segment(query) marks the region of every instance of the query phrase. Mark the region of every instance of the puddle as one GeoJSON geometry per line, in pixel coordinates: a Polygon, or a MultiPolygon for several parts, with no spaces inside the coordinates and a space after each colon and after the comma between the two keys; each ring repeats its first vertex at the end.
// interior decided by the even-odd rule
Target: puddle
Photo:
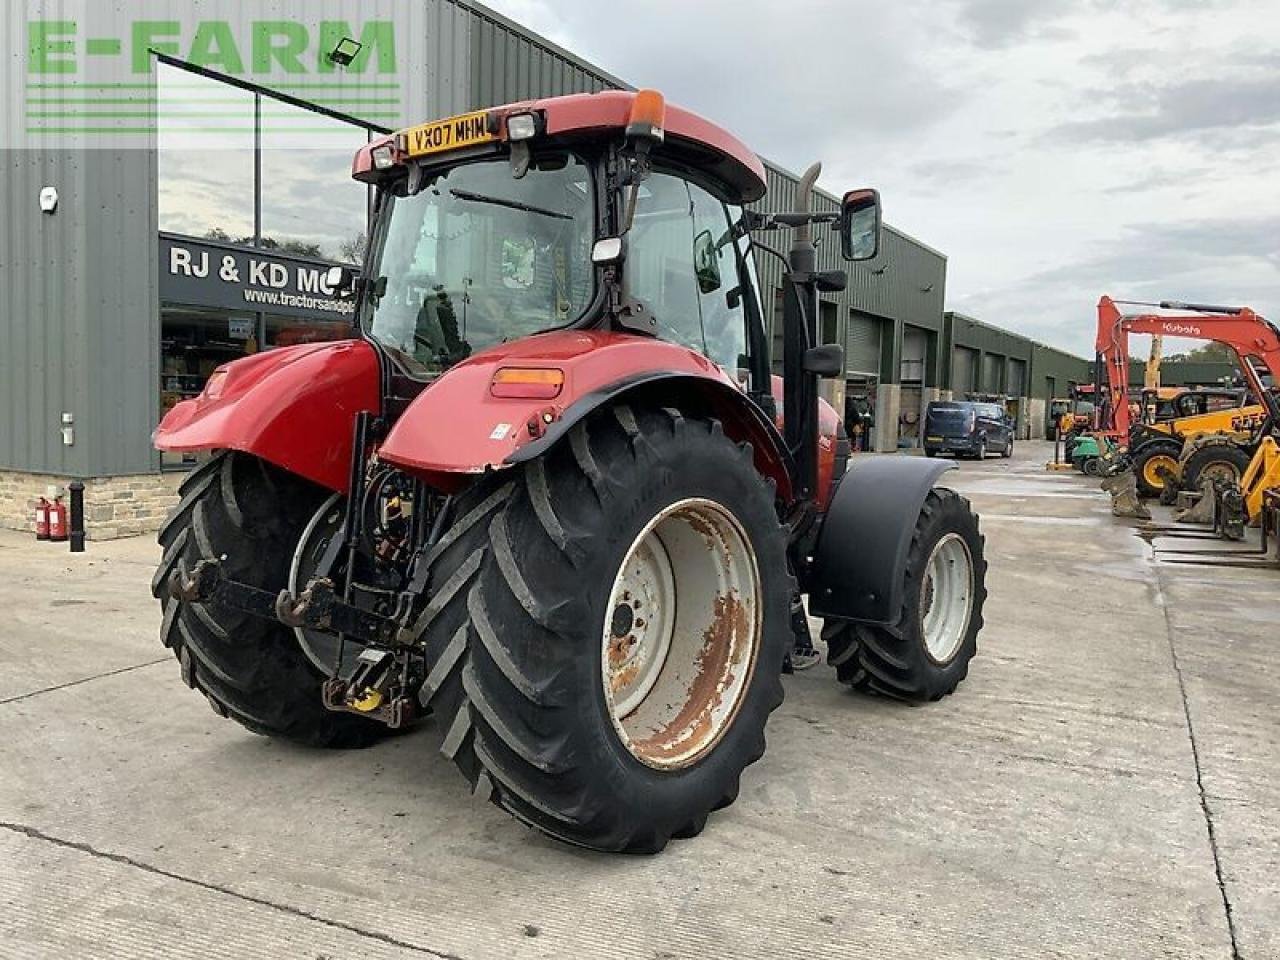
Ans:
{"type": "Polygon", "coordinates": [[[989,519],[1012,520],[1024,524],[1032,524],[1056,526],[1079,526],[1098,527],[1104,524],[1103,519],[1092,517],[1068,517],[1034,516],[1003,514],[984,511],[980,514],[983,520],[989,519]]]}

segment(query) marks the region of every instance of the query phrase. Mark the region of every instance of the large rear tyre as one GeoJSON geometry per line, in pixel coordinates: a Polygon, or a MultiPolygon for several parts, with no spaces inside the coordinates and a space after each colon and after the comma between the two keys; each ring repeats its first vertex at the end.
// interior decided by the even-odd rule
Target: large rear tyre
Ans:
{"type": "Polygon", "coordinates": [[[282,624],[211,604],[187,603],[167,595],[167,580],[174,571],[189,572],[202,558],[219,557],[227,577],[273,592],[286,587],[293,553],[302,530],[329,492],[246,453],[222,452],[193,472],[180,487],[180,502],[158,535],[164,554],[152,583],[152,594],[162,603],[161,641],[176,654],[185,683],[204,694],[215,711],[254,732],[314,746],[346,748],[366,746],[387,733],[385,726],[355,716],[330,712],[322,706],[320,688],[325,676],[305,655],[293,631],[282,624]]]}
{"type": "Polygon", "coordinates": [[[986,598],[984,540],[968,500],[948,488],[936,488],[929,492],[917,521],[906,565],[903,604],[895,623],[883,626],[828,620],[822,634],[828,646],[828,662],[836,669],[839,680],[853,688],[911,702],[934,701],[953,692],[968,673],[969,663],[976,653],[976,639],[983,623],[983,608],[986,598]]]}
{"type": "Polygon", "coordinates": [[[792,641],[790,607],[793,585],[772,491],[755,469],[750,447],[729,441],[715,421],[619,406],[593,416],[541,459],[479,484],[460,501],[456,521],[430,555],[429,601],[417,620],[430,671],[422,694],[444,726],[442,749],[480,793],[524,822],[558,839],[598,850],[651,853],[662,849],[670,838],[699,834],[710,812],[735,800],[741,772],[765,752],[765,720],[782,701],[781,670],[792,641]]]}
{"type": "Polygon", "coordinates": [[[1137,481],[1138,493],[1144,497],[1160,497],[1165,485],[1160,470],[1164,468],[1177,473],[1178,463],[1182,445],[1174,441],[1157,440],[1146,443],[1131,455],[1131,465],[1137,481]]]}
{"type": "Polygon", "coordinates": [[[1181,474],[1184,489],[1198,490],[1204,480],[1230,480],[1238,483],[1249,465],[1251,457],[1247,451],[1228,438],[1215,436],[1206,438],[1198,443],[1192,450],[1185,451],[1181,463],[1181,474]]]}

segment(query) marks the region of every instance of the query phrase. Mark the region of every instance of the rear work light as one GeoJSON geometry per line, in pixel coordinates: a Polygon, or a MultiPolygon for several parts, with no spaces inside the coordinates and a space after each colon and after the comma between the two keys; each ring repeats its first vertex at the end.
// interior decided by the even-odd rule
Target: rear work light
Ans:
{"type": "Polygon", "coordinates": [[[533,399],[551,399],[557,397],[563,388],[564,374],[562,370],[553,368],[529,368],[507,367],[497,370],[491,381],[490,392],[492,396],[500,398],[533,399]]]}
{"type": "Polygon", "coordinates": [[[395,165],[395,157],[392,145],[388,143],[374,148],[371,152],[371,158],[376,169],[381,170],[385,170],[390,168],[395,165]]]}

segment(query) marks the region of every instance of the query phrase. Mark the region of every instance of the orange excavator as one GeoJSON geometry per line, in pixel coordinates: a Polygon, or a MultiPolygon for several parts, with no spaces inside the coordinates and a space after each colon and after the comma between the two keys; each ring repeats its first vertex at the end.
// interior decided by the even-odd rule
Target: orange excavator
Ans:
{"type": "Polygon", "coordinates": [[[1248,307],[1229,307],[1168,301],[1155,303],[1118,301],[1104,295],[1098,305],[1096,392],[1101,401],[1094,412],[1093,431],[1102,445],[1127,449],[1131,462],[1141,458],[1141,450],[1131,446],[1133,421],[1129,397],[1129,335],[1133,333],[1207,340],[1221,343],[1233,351],[1249,388],[1263,407],[1260,418],[1246,412],[1249,408],[1221,411],[1225,421],[1223,430],[1205,433],[1186,443],[1178,463],[1182,487],[1197,490],[1208,480],[1246,481],[1243,492],[1246,502],[1261,501],[1262,489],[1280,468],[1280,451],[1273,437],[1280,425],[1280,397],[1273,383],[1280,374],[1280,330],[1248,307]],[[1145,307],[1177,312],[1123,314],[1121,305],[1145,307]]]}

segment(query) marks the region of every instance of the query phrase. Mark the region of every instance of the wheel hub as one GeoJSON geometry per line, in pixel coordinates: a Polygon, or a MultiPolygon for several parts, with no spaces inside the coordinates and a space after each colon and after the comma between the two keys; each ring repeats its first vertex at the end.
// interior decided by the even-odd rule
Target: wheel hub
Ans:
{"type": "MultiPolygon", "coordinates": [[[[335,493],[325,501],[312,517],[304,529],[292,559],[289,580],[289,589],[295,597],[301,593],[314,574],[331,539],[339,533],[345,515],[341,496],[335,493]]],[[[294,632],[306,656],[320,670],[326,674],[344,673],[354,664],[364,645],[350,637],[341,646],[342,663],[337,664],[340,644],[337,635],[295,626],[294,632]]]]}
{"type": "Polygon", "coordinates": [[[1176,470],[1177,460],[1171,456],[1162,454],[1157,454],[1150,457],[1143,466],[1144,480],[1151,486],[1158,489],[1163,487],[1164,482],[1161,473],[1161,468],[1169,470],[1176,470]]]}
{"type": "Polygon", "coordinates": [[[973,562],[967,542],[958,533],[950,533],[940,539],[933,549],[928,560],[920,593],[920,616],[927,653],[934,662],[945,665],[955,657],[968,631],[974,588],[973,562]]]}
{"type": "Polygon", "coordinates": [[[609,598],[602,638],[602,683],[607,709],[622,744],[642,763],[660,769],[682,768],[695,762],[717,743],[733,720],[753,673],[761,631],[761,585],[755,557],[740,523],[725,507],[707,499],[688,499],[663,508],[636,536],[617,571],[609,598]]]}

